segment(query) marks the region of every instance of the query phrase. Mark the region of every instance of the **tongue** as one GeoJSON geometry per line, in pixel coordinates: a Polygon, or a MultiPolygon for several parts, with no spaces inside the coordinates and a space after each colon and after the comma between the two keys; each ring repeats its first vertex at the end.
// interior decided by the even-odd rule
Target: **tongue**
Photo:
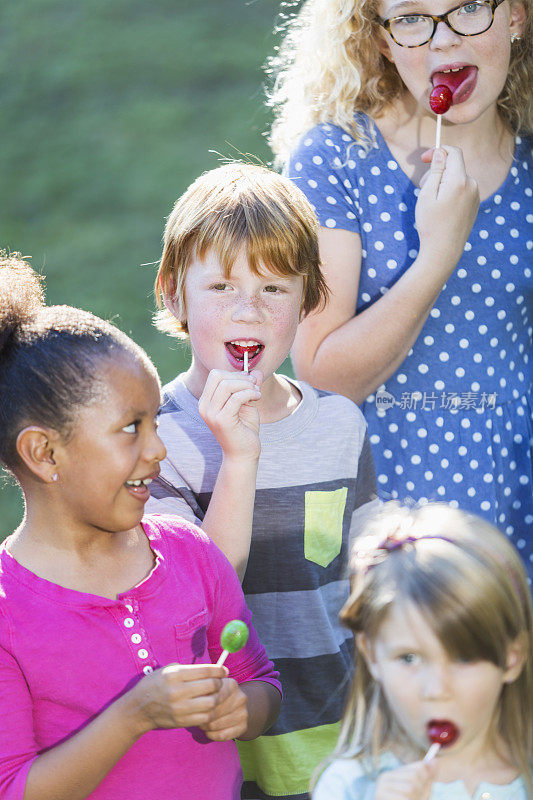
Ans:
{"type": "Polygon", "coordinates": [[[249,358],[253,358],[258,352],[261,346],[260,345],[248,346],[243,346],[235,344],[229,342],[225,345],[235,358],[243,360],[244,358],[244,353],[248,351],[249,358]]]}
{"type": "Polygon", "coordinates": [[[473,66],[469,66],[460,69],[456,72],[435,72],[432,77],[433,86],[447,86],[452,93],[452,101],[454,104],[458,102],[461,96],[467,88],[469,88],[476,79],[477,75],[477,68],[473,66]]]}

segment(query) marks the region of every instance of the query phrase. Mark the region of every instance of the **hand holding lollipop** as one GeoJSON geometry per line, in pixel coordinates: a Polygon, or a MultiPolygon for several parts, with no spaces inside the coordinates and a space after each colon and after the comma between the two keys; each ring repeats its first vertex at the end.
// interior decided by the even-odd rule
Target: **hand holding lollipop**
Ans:
{"type": "Polygon", "coordinates": [[[249,631],[247,626],[242,620],[233,620],[226,624],[221,633],[220,642],[223,650],[217,662],[217,666],[223,665],[228,655],[236,652],[243,648],[246,644],[249,636],[249,631]]]}
{"type": "Polygon", "coordinates": [[[448,111],[452,104],[452,93],[448,86],[442,85],[436,85],[430,93],[429,103],[432,111],[437,115],[436,138],[435,147],[439,149],[441,140],[441,133],[442,115],[448,111]]]}
{"type": "Polygon", "coordinates": [[[458,738],[459,732],[453,722],[445,720],[431,720],[427,726],[427,731],[428,737],[432,743],[423,760],[425,762],[431,761],[438,753],[440,748],[452,744],[458,738]]]}

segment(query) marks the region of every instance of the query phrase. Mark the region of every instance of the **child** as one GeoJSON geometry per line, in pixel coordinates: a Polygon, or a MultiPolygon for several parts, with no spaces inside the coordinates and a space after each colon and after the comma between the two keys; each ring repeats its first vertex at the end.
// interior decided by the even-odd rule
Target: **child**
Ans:
{"type": "Polygon", "coordinates": [[[338,613],[348,594],[345,556],[359,516],[375,496],[375,480],[365,424],[357,407],[346,398],[317,391],[274,372],[287,357],[300,318],[313,311],[324,297],[325,289],[319,265],[315,217],[304,195],[290,181],[262,167],[232,163],[202,175],[178,201],[168,220],[156,291],[167,308],[158,318],[162,329],[190,338],[192,361],[189,369],[165,387],[165,401],[160,418],[160,432],[169,452],[152,495],[150,508],[178,513],[202,524],[244,579],[243,588],[262,642],[273,651],[285,690],[279,722],[252,747],[239,747],[244,774],[243,797],[306,797],[311,774],[336,741],[350,656],[350,638],[338,623],[338,613]],[[258,396],[244,407],[224,404],[228,384],[236,389],[260,385],[258,396]],[[256,474],[257,488],[251,535],[245,536],[245,517],[250,520],[256,474]],[[205,413],[205,398],[210,398],[218,413],[205,413]],[[251,373],[244,372],[246,356],[251,373]]]}
{"type": "Polygon", "coordinates": [[[524,567],[508,539],[484,520],[438,503],[411,509],[388,502],[358,541],[353,558],[354,572],[351,595],[340,616],[356,637],[355,677],[334,759],[319,779],[313,800],[367,800],[464,800],[468,798],[524,800],[533,796],[533,665],[532,610],[524,567]],[[455,741],[441,747],[436,758],[427,762],[422,759],[430,746],[429,725],[456,733],[455,741]]]}
{"type": "Polygon", "coordinates": [[[321,388],[342,392],[363,405],[376,460],[377,482],[384,497],[443,500],[484,516],[512,538],[533,578],[532,302],[533,224],[533,5],[531,0],[415,1],[406,5],[390,0],[307,0],[289,28],[279,56],[273,60],[278,79],[271,102],[278,108],[271,144],[288,173],[313,203],[321,224],[320,250],[331,293],[326,308],[301,324],[292,353],[297,374],[321,388]],[[434,151],[436,118],[429,108],[429,95],[435,85],[445,85],[453,92],[453,104],[442,120],[443,148],[434,151]]]}
{"type": "Polygon", "coordinates": [[[239,797],[241,774],[234,738],[258,736],[274,720],[280,704],[279,681],[252,627],[247,646],[218,667],[221,628],[233,617],[251,621],[238,580],[227,560],[202,532],[182,520],[143,516],[143,508],[166,451],[155,429],[161,394],[156,371],[144,352],[114,326],[78,309],[65,306],[45,307],[37,276],[18,255],[0,255],[0,462],[15,475],[24,493],[26,508],[22,524],[0,547],[0,795],[5,800],[161,800],[239,797]]]}

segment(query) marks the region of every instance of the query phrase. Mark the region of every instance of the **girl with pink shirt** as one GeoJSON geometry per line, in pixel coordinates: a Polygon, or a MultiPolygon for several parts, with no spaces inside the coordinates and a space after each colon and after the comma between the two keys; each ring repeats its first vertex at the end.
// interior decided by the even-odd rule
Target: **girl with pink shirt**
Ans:
{"type": "MultiPolygon", "coordinates": [[[[16,255],[0,254],[0,462],[15,476],[24,494],[26,510],[20,526],[0,547],[0,795],[5,800],[166,800],[206,798],[238,800],[242,777],[234,738],[254,739],[274,722],[281,705],[278,676],[258,640],[236,574],[218,548],[198,528],[176,517],[142,516],[152,480],[166,451],[156,432],[161,389],[155,369],[143,350],[114,326],[86,312],[66,306],[45,307],[38,275],[16,255]],[[228,658],[225,666],[216,666],[222,627],[236,617],[250,625],[248,645],[228,658]]],[[[225,389],[232,408],[257,397],[257,389],[250,384],[225,389]]]]}

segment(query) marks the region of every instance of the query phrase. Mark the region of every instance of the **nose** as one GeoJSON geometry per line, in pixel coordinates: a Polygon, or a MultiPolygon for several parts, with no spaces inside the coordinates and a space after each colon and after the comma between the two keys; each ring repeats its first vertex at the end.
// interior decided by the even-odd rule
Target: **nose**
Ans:
{"type": "Polygon", "coordinates": [[[232,320],[241,322],[254,323],[262,322],[264,318],[261,300],[255,295],[240,295],[237,300],[232,315],[232,320]]]}
{"type": "Polygon", "coordinates": [[[167,450],[162,440],[158,434],[156,428],[154,428],[150,435],[144,454],[146,461],[158,463],[166,457],[167,450]]]}
{"type": "Polygon", "coordinates": [[[439,700],[446,699],[452,695],[452,687],[451,674],[449,665],[443,664],[433,664],[427,666],[422,677],[421,686],[421,691],[422,699],[427,700],[439,700]]]}
{"type": "Polygon", "coordinates": [[[462,37],[450,28],[444,21],[439,21],[437,25],[434,35],[430,43],[430,49],[440,49],[454,45],[461,41],[462,37]]]}

